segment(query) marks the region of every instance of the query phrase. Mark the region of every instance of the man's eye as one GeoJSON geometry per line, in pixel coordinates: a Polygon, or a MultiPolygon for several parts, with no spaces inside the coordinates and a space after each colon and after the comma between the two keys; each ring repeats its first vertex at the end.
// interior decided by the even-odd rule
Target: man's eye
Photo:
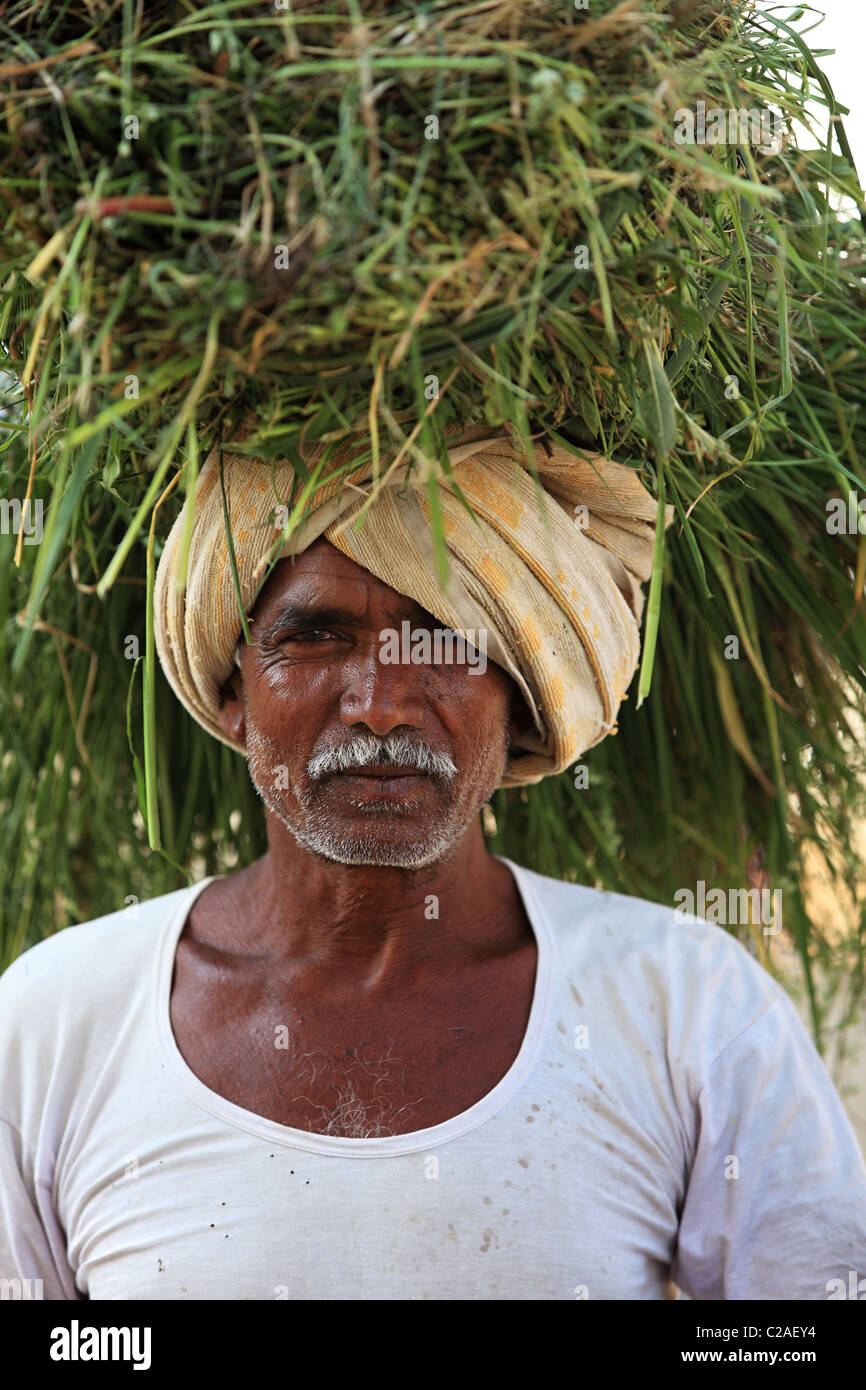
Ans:
{"type": "Polygon", "coordinates": [[[297,642],[318,644],[325,640],[333,638],[337,635],[328,630],[312,628],[296,630],[285,634],[280,640],[284,642],[297,642]]]}

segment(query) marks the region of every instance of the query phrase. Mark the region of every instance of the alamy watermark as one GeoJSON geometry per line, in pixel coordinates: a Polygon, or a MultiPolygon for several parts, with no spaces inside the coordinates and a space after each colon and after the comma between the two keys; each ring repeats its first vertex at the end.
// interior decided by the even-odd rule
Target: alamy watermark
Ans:
{"type": "Polygon", "coordinates": [[[674,114],[674,141],[680,145],[734,145],[753,144],[767,154],[778,154],[783,146],[786,125],[782,116],[768,108],[729,108],[707,107],[705,101],[699,99],[694,108],[678,108],[674,114]]]}
{"type": "Polygon", "coordinates": [[[53,1361],[120,1361],[131,1362],[134,1371],[151,1369],[151,1328],[135,1326],[107,1327],[81,1326],[77,1319],[73,1319],[69,1327],[61,1326],[52,1329],[49,1356],[53,1361]]]}
{"type": "Polygon", "coordinates": [[[449,628],[413,628],[408,620],[403,620],[399,633],[394,627],[380,631],[380,661],[384,664],[428,664],[441,665],[465,664],[469,669],[469,674],[484,674],[487,662],[487,631],[483,628],[465,630],[465,634],[449,628]]]}
{"type": "Polygon", "coordinates": [[[674,916],[677,921],[694,922],[704,920],[717,925],[735,925],[762,924],[764,935],[777,935],[782,929],[782,889],[753,888],[724,890],[720,888],[707,888],[705,880],[699,880],[694,888],[679,888],[674,893],[675,907],[674,916]]]}
{"type": "Polygon", "coordinates": [[[826,1282],[825,1288],[829,1301],[841,1300],[862,1301],[866,1300],[866,1278],[858,1278],[858,1271],[848,1270],[847,1288],[844,1280],[840,1278],[833,1278],[826,1282]]]}
{"type": "Polygon", "coordinates": [[[6,535],[13,534],[17,535],[23,532],[25,544],[33,545],[41,542],[43,534],[43,500],[27,498],[23,500],[16,498],[0,498],[0,534],[6,535]]]}
{"type": "Polygon", "coordinates": [[[860,497],[853,491],[849,490],[846,497],[831,497],[826,504],[827,517],[826,529],[829,534],[847,534],[851,535],[866,534],[866,497],[860,497]]]}
{"type": "Polygon", "coordinates": [[[35,1279],[13,1277],[9,1278],[0,1278],[0,1301],[40,1301],[44,1299],[43,1280],[39,1278],[35,1279]]]}

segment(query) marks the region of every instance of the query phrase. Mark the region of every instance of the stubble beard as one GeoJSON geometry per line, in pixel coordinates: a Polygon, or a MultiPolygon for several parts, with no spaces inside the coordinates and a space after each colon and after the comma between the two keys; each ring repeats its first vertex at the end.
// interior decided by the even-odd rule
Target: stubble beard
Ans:
{"type": "Polygon", "coordinates": [[[302,785],[292,784],[285,794],[272,785],[276,769],[286,767],[280,747],[252,723],[247,713],[246,730],[247,761],[252,784],[267,810],[288,830],[302,847],[328,860],[345,865],[419,869],[446,860],[462,838],[480,808],[499,783],[508,760],[508,741],[503,740],[501,763],[481,798],[468,804],[453,785],[444,784],[445,800],[436,811],[419,812],[414,802],[409,799],[374,802],[353,801],[350,791],[344,796],[342,805],[353,808],[369,822],[369,827],[350,824],[348,818],[326,804],[321,783],[305,781],[302,785]],[[410,817],[416,818],[412,836],[406,839],[394,835],[395,824],[410,817]]]}

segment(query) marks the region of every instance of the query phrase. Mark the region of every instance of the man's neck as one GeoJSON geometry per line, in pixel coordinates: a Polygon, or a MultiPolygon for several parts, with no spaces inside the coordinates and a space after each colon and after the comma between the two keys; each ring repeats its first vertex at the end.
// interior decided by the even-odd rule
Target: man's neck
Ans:
{"type": "Polygon", "coordinates": [[[461,968],[471,961],[517,949],[532,937],[511,872],[488,852],[477,819],[446,859],[419,869],[342,865],[308,851],[268,814],[269,851],[236,877],[235,919],[240,912],[244,948],[258,956],[273,957],[273,969],[287,968],[318,981],[339,981],[339,995],[357,990],[378,992],[461,968]]]}

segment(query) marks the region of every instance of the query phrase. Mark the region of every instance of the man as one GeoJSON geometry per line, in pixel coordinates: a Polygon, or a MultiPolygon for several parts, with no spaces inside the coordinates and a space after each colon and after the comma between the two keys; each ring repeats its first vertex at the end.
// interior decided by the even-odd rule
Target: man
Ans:
{"type": "MultiPolygon", "coordinates": [[[[627,470],[536,446],[537,481],[502,437],[476,438],[449,453],[475,521],[443,484],[443,515],[455,579],[444,589],[435,581],[424,491],[388,485],[325,490],[288,550],[273,545],[271,480],[259,464],[232,458],[224,483],[250,640],[243,640],[213,458],[199,480],[185,585],[180,582],[184,512],[162,553],[156,594],[159,653],[172,686],[200,723],[245,753],[267,817],[269,852],[249,867],[61,933],[24,954],[0,981],[3,1056],[0,1276],[41,1281],[45,1297],[60,1299],[662,1299],[671,1276],[691,1298],[827,1299],[866,1274],[866,1174],[856,1140],[821,1060],[783,992],[727,932],[654,903],[554,881],[487,853],[478,813],[497,786],[539,780],[609,732],[636,660],[641,578],[647,578],[655,506],[627,470]],[[387,642],[408,630],[411,654],[447,624],[475,634],[461,661],[383,660],[387,642]]],[[[277,496],[288,496],[289,473],[275,475],[277,496]]]]}

